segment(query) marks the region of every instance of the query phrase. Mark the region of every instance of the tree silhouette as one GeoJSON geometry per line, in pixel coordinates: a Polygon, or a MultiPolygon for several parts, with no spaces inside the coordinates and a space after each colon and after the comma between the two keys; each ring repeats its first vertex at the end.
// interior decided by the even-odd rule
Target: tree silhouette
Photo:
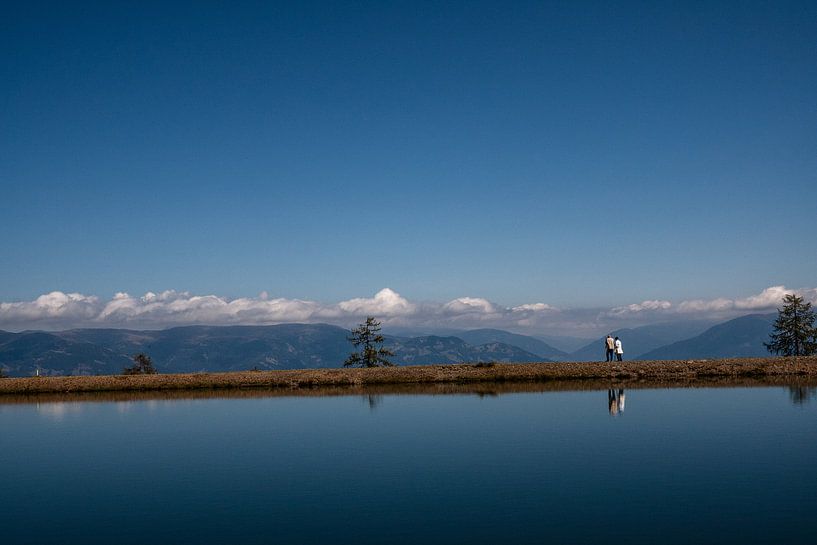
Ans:
{"type": "Polygon", "coordinates": [[[123,374],[126,375],[152,374],[156,374],[157,372],[150,357],[143,353],[139,353],[133,356],[134,365],[131,367],[127,367],[123,369],[123,374]]]}
{"type": "Polygon", "coordinates": [[[387,356],[394,356],[393,352],[380,346],[384,341],[384,337],[379,333],[381,329],[380,324],[374,317],[367,317],[366,322],[351,331],[351,336],[346,338],[352,343],[356,349],[360,347],[363,348],[351,353],[344,363],[346,367],[352,366],[367,367],[391,366],[395,365],[387,359],[387,356]]]}
{"type": "Polygon", "coordinates": [[[769,351],[779,355],[788,356],[808,355],[817,353],[817,331],[814,327],[815,315],[810,302],[804,302],[803,298],[792,294],[787,294],[783,299],[783,308],[778,310],[778,316],[774,324],[774,330],[770,335],[770,343],[763,343],[769,351]]]}

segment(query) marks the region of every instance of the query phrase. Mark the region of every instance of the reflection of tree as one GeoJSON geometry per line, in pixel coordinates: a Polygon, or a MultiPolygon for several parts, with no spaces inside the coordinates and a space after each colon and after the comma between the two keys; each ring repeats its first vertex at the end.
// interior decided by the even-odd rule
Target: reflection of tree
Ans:
{"type": "Polygon", "coordinates": [[[791,386],[789,390],[792,403],[797,404],[803,404],[809,402],[811,397],[817,394],[817,387],[813,387],[791,386]]]}
{"type": "Polygon", "coordinates": [[[382,403],[383,399],[383,395],[367,395],[367,399],[370,410],[374,410],[382,403]]]}

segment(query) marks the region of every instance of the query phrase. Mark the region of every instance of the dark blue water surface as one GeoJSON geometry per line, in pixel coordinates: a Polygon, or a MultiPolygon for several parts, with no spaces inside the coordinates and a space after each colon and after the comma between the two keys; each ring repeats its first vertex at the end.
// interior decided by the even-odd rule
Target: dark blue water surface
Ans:
{"type": "Polygon", "coordinates": [[[750,543],[817,542],[817,400],[808,401],[787,388],[741,388],[626,390],[623,412],[606,391],[456,395],[410,395],[305,397],[0,404],[0,543],[239,543],[750,543]]]}

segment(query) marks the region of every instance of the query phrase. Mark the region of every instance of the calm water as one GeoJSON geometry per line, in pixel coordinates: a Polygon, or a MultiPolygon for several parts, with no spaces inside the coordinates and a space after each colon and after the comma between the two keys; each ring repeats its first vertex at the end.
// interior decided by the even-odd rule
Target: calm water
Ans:
{"type": "Polygon", "coordinates": [[[514,393],[495,396],[461,395],[407,395],[97,402],[56,402],[0,406],[0,543],[448,543],[749,543],[814,542],[817,537],[817,401],[785,388],[627,390],[622,403],[617,391],[514,393]]]}

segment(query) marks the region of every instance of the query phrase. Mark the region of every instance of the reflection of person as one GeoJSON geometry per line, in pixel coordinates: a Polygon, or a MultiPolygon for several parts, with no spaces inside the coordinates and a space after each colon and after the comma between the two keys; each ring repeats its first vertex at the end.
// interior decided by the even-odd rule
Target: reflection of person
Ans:
{"type": "Polygon", "coordinates": [[[618,403],[617,403],[615,390],[609,388],[608,393],[608,409],[611,416],[616,416],[618,412],[618,403]]]}
{"type": "Polygon", "coordinates": [[[608,334],[605,340],[606,356],[606,362],[610,362],[614,361],[614,348],[615,350],[614,340],[610,334],[608,334]]]}
{"type": "Polygon", "coordinates": [[[615,337],[614,344],[617,361],[622,361],[623,351],[621,340],[617,337],[615,337]]]}
{"type": "Polygon", "coordinates": [[[618,416],[623,414],[625,406],[625,393],[623,389],[613,390],[615,389],[608,389],[608,409],[611,416],[618,416]]]}

